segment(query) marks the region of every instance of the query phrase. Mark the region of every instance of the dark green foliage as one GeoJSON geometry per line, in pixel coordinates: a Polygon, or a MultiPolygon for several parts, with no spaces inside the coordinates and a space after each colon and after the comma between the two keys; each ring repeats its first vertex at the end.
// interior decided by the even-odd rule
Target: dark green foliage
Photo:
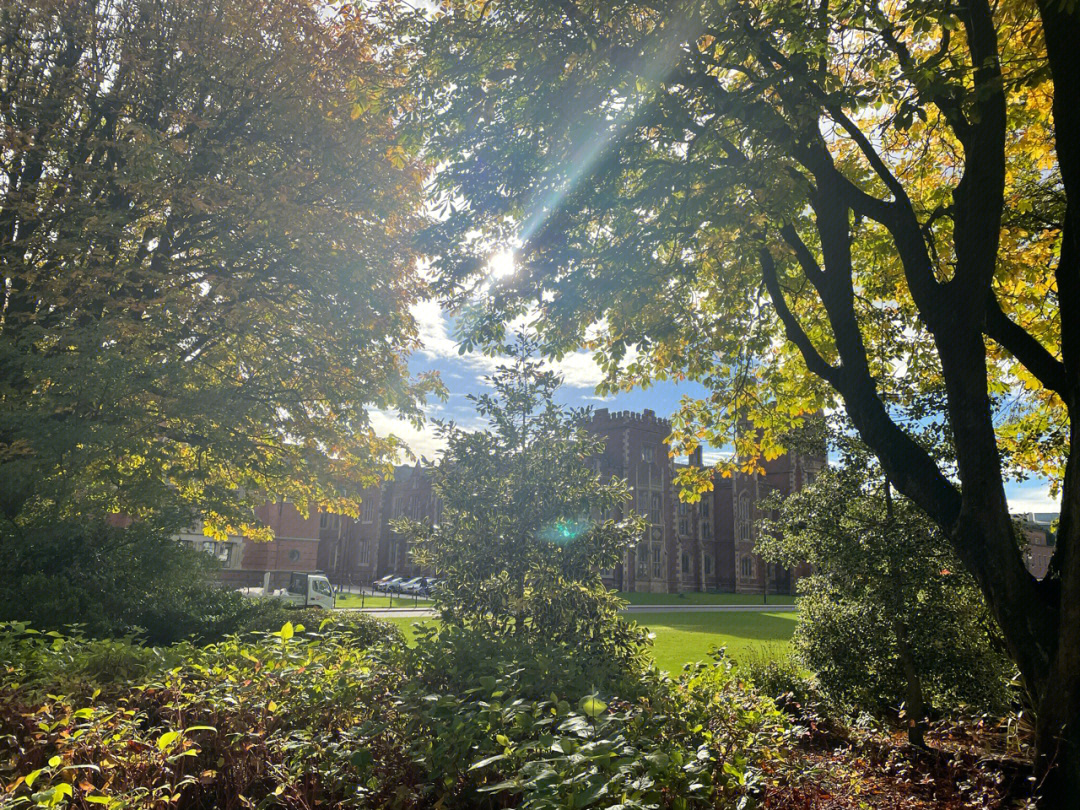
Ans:
{"type": "Polygon", "coordinates": [[[439,523],[433,526],[403,519],[396,526],[414,542],[414,560],[437,572],[442,584],[434,596],[446,626],[468,627],[489,643],[501,640],[509,644],[497,657],[505,661],[544,658],[557,663],[550,672],[608,672],[613,676],[640,669],[644,633],[617,616],[622,601],[604,587],[599,572],[613,566],[640,530],[640,518],[624,513],[629,494],[624,480],[604,480],[595,466],[605,442],[587,429],[587,411],[565,409],[552,399],[561,380],[532,357],[536,343],[523,335],[507,351],[513,356],[514,366],[500,368],[490,379],[495,392],[473,398],[479,416],[488,421],[489,429],[470,433],[449,422],[437,426],[447,445],[440,462],[429,469],[444,507],[439,523]]]}
{"type": "MultiPolygon", "coordinates": [[[[196,643],[209,643],[239,632],[276,630],[289,620],[315,626],[326,615],[313,610],[300,610],[275,600],[251,599],[216,585],[212,579],[217,564],[207,555],[174,539],[168,527],[137,523],[124,529],[102,522],[82,521],[57,523],[28,530],[0,530],[0,551],[7,562],[7,575],[0,579],[0,621],[20,621],[42,630],[64,630],[75,624],[87,637],[137,636],[144,644],[165,645],[186,639],[196,643]]],[[[387,625],[349,614],[335,614],[335,622],[343,622],[348,615],[350,626],[371,628],[371,642],[387,625]]]]}
{"type": "Polygon", "coordinates": [[[0,620],[19,620],[49,631],[77,623],[88,635],[101,637],[140,633],[149,643],[164,644],[190,637],[208,641],[238,630],[257,609],[238,594],[215,587],[208,582],[216,564],[206,555],[173,539],[169,526],[139,523],[123,528],[88,519],[19,527],[0,526],[0,549],[7,564],[6,575],[0,579],[0,620]]]}
{"type": "Polygon", "coordinates": [[[818,706],[826,702],[817,677],[802,668],[792,653],[776,654],[762,649],[760,652],[745,654],[739,658],[738,664],[740,676],[747,678],[760,693],[771,697],[792,700],[803,706],[818,706]]]}
{"type": "Polygon", "coordinates": [[[854,448],[841,467],[826,468],[811,486],[779,503],[778,519],[766,523],[759,549],[766,558],[789,566],[804,559],[814,565],[814,573],[799,583],[802,618],[793,638],[801,663],[816,672],[823,692],[838,703],[880,715],[905,705],[909,713],[924,714],[913,706],[923,701],[926,711],[952,712],[963,709],[1003,711],[1010,701],[1007,684],[1014,671],[1005,654],[992,619],[972,577],[962,569],[941,531],[909,500],[886,494],[886,483],[861,449],[854,448]]]}
{"type": "Polygon", "coordinates": [[[744,806],[784,761],[792,732],[772,703],[749,692],[726,661],[689,670],[678,681],[643,672],[631,698],[592,692],[540,691],[531,674],[504,660],[478,662],[475,677],[466,685],[439,669],[445,661],[406,655],[395,632],[371,648],[357,639],[349,619],[310,627],[289,623],[275,633],[198,648],[186,644],[158,652],[122,641],[103,642],[30,633],[25,626],[0,626],[0,653],[15,665],[0,672],[0,801],[38,808],[56,806],[71,796],[75,807],[97,800],[117,808],[152,808],[167,803],[179,809],[232,806],[239,795],[255,806],[309,808],[313,806],[431,808],[654,808],[681,810],[744,806]],[[117,662],[108,672],[91,663],[107,656],[117,662]]]}

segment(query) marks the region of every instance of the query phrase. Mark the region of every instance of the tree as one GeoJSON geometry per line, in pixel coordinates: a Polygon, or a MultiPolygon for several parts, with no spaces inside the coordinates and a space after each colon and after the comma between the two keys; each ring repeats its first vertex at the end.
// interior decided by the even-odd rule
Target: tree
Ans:
{"type": "Polygon", "coordinates": [[[764,522],[757,549],[765,559],[789,566],[809,561],[814,573],[799,580],[801,619],[793,640],[801,661],[818,675],[823,691],[838,702],[881,715],[902,705],[909,742],[922,747],[928,711],[953,711],[962,704],[978,711],[1003,711],[1008,703],[1006,683],[1013,673],[997,629],[973,578],[963,570],[940,529],[906,498],[893,496],[890,483],[860,445],[848,444],[841,466],[825,468],[810,486],[775,504],[777,518],[764,522]]]}
{"type": "Polygon", "coordinates": [[[379,7],[330,7],[308,0],[267,3],[256,0],[15,0],[0,9],[0,258],[5,292],[0,322],[0,499],[4,531],[31,523],[121,511],[141,519],[172,505],[187,505],[204,516],[209,532],[261,534],[249,506],[269,493],[342,512],[356,507],[332,482],[351,481],[353,495],[388,469],[397,448],[374,434],[366,410],[373,405],[415,415],[426,381],[409,381],[404,356],[416,339],[408,306],[420,292],[411,246],[424,172],[395,126],[401,85],[397,54],[386,49],[386,26],[374,19],[379,7]]]}
{"type": "Polygon", "coordinates": [[[640,517],[624,511],[630,498],[625,480],[603,479],[594,460],[604,451],[604,440],[587,429],[588,411],[568,410],[553,400],[561,379],[533,358],[536,342],[522,333],[507,350],[513,365],[500,366],[489,379],[494,392],[470,397],[489,429],[469,432],[451,422],[435,422],[446,447],[437,463],[427,468],[443,509],[435,526],[403,518],[397,526],[413,546],[414,561],[435,571],[440,581],[434,597],[445,624],[480,632],[488,638],[524,641],[533,651],[558,649],[557,666],[567,670],[580,660],[591,673],[608,670],[617,675],[641,653],[642,633],[617,615],[623,602],[602,584],[601,571],[612,567],[643,529],[640,517]]]}
{"type": "Polygon", "coordinates": [[[459,0],[414,21],[424,68],[418,79],[446,215],[426,233],[445,298],[467,301],[495,244],[517,249],[517,275],[493,281],[472,315],[475,335],[498,335],[498,319],[532,310],[551,352],[592,344],[616,387],[675,377],[701,381],[711,395],[686,406],[676,427],[687,447],[704,438],[720,445],[739,421],[753,422],[764,454],[777,453],[781,433],[811,410],[840,403],[896,488],[935,520],[981,588],[1037,705],[1038,769],[1047,807],[1074,803],[1080,791],[1080,466],[1070,414],[1080,405],[1080,140],[1080,17],[1070,4],[855,0],[836,4],[764,0],[491,2],[459,0]],[[1039,583],[1028,573],[1018,550],[1004,492],[1005,477],[1032,469],[1055,475],[1063,493],[1061,531],[1051,577],[1039,583]],[[909,427],[929,420],[948,432],[954,464],[940,464],[915,440],[909,427]]]}

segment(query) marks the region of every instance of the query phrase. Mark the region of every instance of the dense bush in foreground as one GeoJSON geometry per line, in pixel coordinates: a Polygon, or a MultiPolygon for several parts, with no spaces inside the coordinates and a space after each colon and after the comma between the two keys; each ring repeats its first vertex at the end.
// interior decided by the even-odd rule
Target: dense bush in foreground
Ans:
{"type": "Polygon", "coordinates": [[[477,662],[475,681],[465,689],[423,665],[424,656],[404,650],[394,629],[371,633],[372,620],[329,622],[320,629],[290,625],[248,641],[235,638],[201,649],[187,644],[156,651],[121,641],[104,642],[30,633],[24,626],[6,625],[0,635],[0,649],[8,663],[0,677],[0,776],[4,802],[19,806],[139,808],[373,806],[416,807],[729,807],[756,790],[770,762],[780,761],[791,731],[770,700],[758,698],[738,681],[727,662],[698,667],[673,681],[652,673],[643,676],[634,698],[555,691],[541,697],[523,669],[510,661],[477,662]]]}

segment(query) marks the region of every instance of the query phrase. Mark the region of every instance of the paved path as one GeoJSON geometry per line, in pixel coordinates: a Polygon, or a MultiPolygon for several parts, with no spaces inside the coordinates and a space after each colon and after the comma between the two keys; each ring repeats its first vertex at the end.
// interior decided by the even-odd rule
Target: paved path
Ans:
{"type": "MultiPolygon", "coordinates": [[[[621,612],[627,614],[650,613],[711,613],[734,612],[789,612],[798,610],[797,606],[788,604],[752,604],[736,605],[725,604],[721,605],[635,605],[629,606],[621,612]]],[[[412,618],[428,618],[436,615],[434,608],[423,608],[405,607],[403,608],[341,608],[342,611],[361,612],[381,618],[397,617],[412,618]]]]}

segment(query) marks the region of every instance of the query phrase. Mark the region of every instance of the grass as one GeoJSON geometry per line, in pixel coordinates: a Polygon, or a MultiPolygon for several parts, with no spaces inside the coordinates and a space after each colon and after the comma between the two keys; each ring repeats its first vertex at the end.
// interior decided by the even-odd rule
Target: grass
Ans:
{"type": "MultiPolygon", "coordinates": [[[[337,595],[336,608],[358,608],[362,607],[372,608],[403,607],[414,607],[413,597],[394,596],[392,606],[390,596],[366,596],[361,601],[361,595],[347,592],[337,595]]],[[[430,599],[419,598],[415,603],[416,607],[425,607],[430,605],[430,599]]]]}
{"type": "Polygon", "coordinates": [[[784,654],[790,649],[790,640],[798,620],[798,612],[739,612],[697,613],[637,613],[629,617],[655,633],[653,651],[657,665],[662,669],[676,673],[684,664],[709,659],[711,650],[724,645],[730,657],[737,662],[742,657],[748,655],[773,658],[784,654]]]}
{"type": "MultiPolygon", "coordinates": [[[[638,613],[628,617],[655,633],[653,652],[659,668],[677,673],[684,664],[709,659],[710,649],[725,645],[728,653],[736,662],[747,655],[770,658],[781,656],[789,650],[791,637],[798,620],[798,612],[778,612],[666,613],[638,613]]],[[[392,617],[386,619],[401,628],[410,644],[416,639],[413,624],[438,620],[403,617],[392,617]]]]}
{"type": "MultiPolygon", "coordinates": [[[[671,594],[657,593],[620,592],[619,596],[634,605],[761,605],[763,600],[761,595],[729,593],[709,593],[691,592],[671,594]]],[[[769,594],[767,604],[788,605],[795,603],[795,596],[769,594]]]]}

